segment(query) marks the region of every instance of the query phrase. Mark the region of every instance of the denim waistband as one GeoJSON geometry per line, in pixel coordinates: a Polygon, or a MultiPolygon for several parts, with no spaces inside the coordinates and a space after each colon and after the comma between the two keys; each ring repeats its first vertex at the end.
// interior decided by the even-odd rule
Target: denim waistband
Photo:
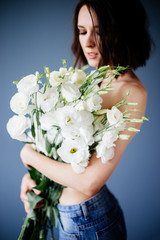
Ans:
{"type": "Polygon", "coordinates": [[[109,211],[115,203],[116,200],[112,194],[111,194],[106,185],[104,185],[98,193],[92,197],[85,201],[78,204],[70,205],[66,205],[58,204],[57,206],[59,210],[60,214],[60,215],[64,215],[68,217],[75,217],[83,215],[85,216],[89,215],[90,211],[93,214],[94,211],[109,211]]]}

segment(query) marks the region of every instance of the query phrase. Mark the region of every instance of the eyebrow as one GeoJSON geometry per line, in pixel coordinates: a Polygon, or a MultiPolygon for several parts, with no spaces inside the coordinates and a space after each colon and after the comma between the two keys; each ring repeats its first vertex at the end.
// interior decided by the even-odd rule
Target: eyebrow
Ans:
{"type": "MultiPolygon", "coordinates": [[[[85,28],[85,27],[81,25],[77,25],[77,27],[81,28],[85,28]]],[[[99,25],[94,25],[96,26],[92,26],[95,28],[99,28],[99,25]]]]}

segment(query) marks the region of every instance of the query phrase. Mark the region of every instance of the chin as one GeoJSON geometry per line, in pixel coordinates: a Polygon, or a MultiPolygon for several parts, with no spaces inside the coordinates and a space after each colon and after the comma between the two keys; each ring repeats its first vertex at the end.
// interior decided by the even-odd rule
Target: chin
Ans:
{"type": "Polygon", "coordinates": [[[90,60],[89,58],[88,63],[91,67],[98,68],[99,62],[100,61],[90,60]]]}

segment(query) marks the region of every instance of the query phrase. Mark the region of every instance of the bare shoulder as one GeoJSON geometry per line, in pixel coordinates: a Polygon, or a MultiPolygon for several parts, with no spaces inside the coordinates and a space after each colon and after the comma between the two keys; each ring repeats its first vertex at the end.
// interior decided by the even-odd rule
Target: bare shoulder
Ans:
{"type": "Polygon", "coordinates": [[[128,91],[130,91],[130,93],[126,100],[129,102],[136,102],[138,105],[138,110],[139,108],[142,112],[143,115],[146,107],[147,97],[147,91],[145,87],[137,76],[131,71],[120,76],[112,82],[111,87],[113,87],[114,90],[108,93],[103,96],[103,108],[110,108],[123,99],[128,91]]]}
{"type": "Polygon", "coordinates": [[[130,91],[130,93],[128,97],[127,96],[127,101],[130,102],[136,102],[138,105],[138,109],[141,110],[142,114],[144,114],[146,106],[147,100],[147,91],[145,87],[138,77],[132,72],[126,74],[123,76],[119,76],[121,77],[117,80],[120,82],[121,82],[121,86],[118,91],[119,97],[123,99],[127,92],[130,91]]]}

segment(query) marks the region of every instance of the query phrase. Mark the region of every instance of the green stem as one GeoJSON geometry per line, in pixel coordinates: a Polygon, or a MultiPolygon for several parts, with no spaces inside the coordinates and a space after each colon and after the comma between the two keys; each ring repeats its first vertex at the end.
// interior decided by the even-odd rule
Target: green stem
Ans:
{"type": "Polygon", "coordinates": [[[22,227],[21,233],[20,234],[18,238],[18,240],[23,240],[23,237],[28,224],[30,219],[26,216],[24,223],[22,227]]]}

